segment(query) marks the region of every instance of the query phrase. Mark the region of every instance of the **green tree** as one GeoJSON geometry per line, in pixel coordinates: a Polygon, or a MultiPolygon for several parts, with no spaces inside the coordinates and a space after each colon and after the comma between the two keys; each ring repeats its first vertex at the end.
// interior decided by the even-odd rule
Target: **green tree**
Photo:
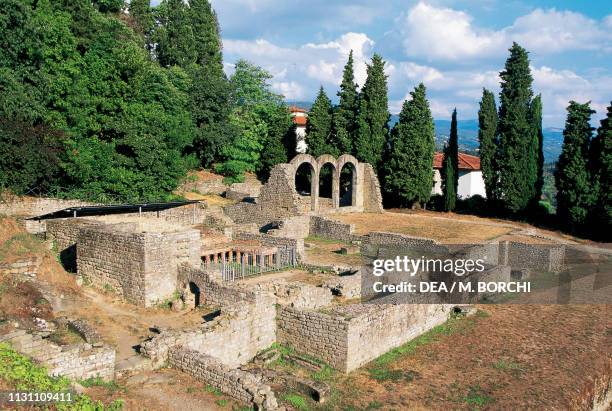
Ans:
{"type": "Polygon", "coordinates": [[[221,71],[223,67],[222,60],[222,46],[218,21],[217,17],[208,0],[189,0],[189,11],[192,30],[197,43],[196,56],[196,62],[200,65],[216,65],[221,71]]]}
{"type": "Polygon", "coordinates": [[[239,178],[240,171],[257,171],[261,177],[266,177],[273,165],[287,161],[287,140],[290,136],[291,122],[289,111],[281,96],[272,92],[269,82],[272,76],[263,69],[244,60],[240,60],[236,64],[234,73],[230,79],[230,86],[234,110],[231,116],[233,124],[238,127],[236,140],[250,142],[245,146],[252,147],[261,147],[256,156],[249,155],[248,160],[252,162],[246,167],[247,159],[241,159],[240,167],[226,165],[234,159],[236,142],[232,142],[229,147],[221,149],[223,162],[217,169],[223,173],[231,172],[233,179],[239,178]]]}
{"type": "Polygon", "coordinates": [[[457,116],[456,109],[453,109],[450,134],[448,144],[445,148],[444,153],[444,157],[442,167],[442,187],[444,199],[444,206],[446,211],[452,211],[455,207],[457,198],[458,180],[458,144],[457,121],[457,116]]]}
{"type": "Polygon", "coordinates": [[[354,72],[354,68],[353,51],[351,50],[346,64],[343,71],[343,75],[340,89],[337,94],[339,98],[339,103],[334,112],[333,119],[333,131],[331,137],[329,148],[329,153],[337,156],[346,153],[354,154],[354,144],[356,139],[357,127],[357,118],[359,110],[359,95],[357,89],[358,85],[355,83],[354,72]]]}
{"type": "Polygon", "coordinates": [[[191,24],[191,17],[188,4],[181,0],[164,0],[155,9],[155,13],[158,24],[154,36],[154,43],[156,43],[156,54],[159,64],[163,67],[167,67],[177,65],[184,68],[197,61],[198,57],[198,42],[195,36],[193,28],[191,24]]]}
{"type": "Polygon", "coordinates": [[[483,93],[478,114],[479,124],[479,130],[478,135],[481,166],[487,199],[494,201],[498,196],[497,188],[498,182],[498,171],[495,163],[497,148],[497,142],[496,138],[498,118],[494,94],[490,91],[483,88],[483,93]]]}
{"type": "Polygon", "coordinates": [[[537,160],[533,147],[533,141],[538,137],[534,135],[534,129],[530,121],[530,108],[532,96],[532,85],[533,79],[530,73],[528,55],[527,51],[515,42],[510,49],[510,55],[506,61],[505,68],[500,74],[502,81],[501,85],[498,129],[499,147],[499,156],[497,160],[497,167],[499,171],[499,192],[502,203],[506,210],[514,213],[523,212],[535,196],[535,184],[537,177],[537,160]]]}
{"type": "Polygon", "coordinates": [[[317,97],[309,113],[308,122],[306,130],[306,135],[309,153],[316,157],[325,154],[330,153],[329,141],[332,130],[332,107],[330,99],[327,96],[322,86],[321,86],[317,97]]]}
{"type": "Polygon", "coordinates": [[[542,194],[542,190],[544,182],[543,171],[544,165],[543,142],[542,119],[542,103],[541,96],[539,93],[532,101],[530,106],[529,119],[532,129],[531,151],[530,160],[530,166],[535,168],[535,173],[532,169],[529,174],[532,180],[529,182],[535,185],[534,197],[532,198],[533,206],[538,206],[542,194]]]}
{"type": "Polygon", "coordinates": [[[237,137],[231,145],[227,145],[222,148],[222,153],[224,161],[216,167],[216,170],[226,176],[227,181],[230,183],[244,181],[244,172],[255,172],[259,163],[261,152],[264,147],[261,140],[261,136],[267,134],[267,129],[266,124],[259,120],[255,114],[240,107],[231,115],[231,123],[239,132],[237,137]]]}
{"type": "Polygon", "coordinates": [[[398,122],[393,129],[391,134],[389,158],[385,165],[384,191],[400,205],[418,207],[429,200],[433,184],[433,170],[432,166],[435,147],[433,120],[426,97],[426,90],[424,84],[419,84],[411,94],[412,99],[403,103],[398,122]]]}
{"type": "Polygon", "coordinates": [[[130,15],[134,20],[136,31],[144,36],[147,49],[152,50],[152,45],[149,38],[153,29],[155,23],[151,6],[150,5],[150,0],[130,0],[128,10],[130,15]]]}
{"type": "Polygon", "coordinates": [[[388,109],[388,101],[387,78],[384,72],[384,65],[385,63],[380,55],[375,54],[367,68],[367,78],[360,96],[360,106],[358,118],[358,124],[357,137],[355,143],[355,150],[356,157],[360,160],[371,164],[376,170],[380,169],[386,142],[388,138],[389,127],[388,124],[390,117],[388,109]]]}
{"type": "Polygon", "coordinates": [[[593,190],[593,194],[595,198],[594,206],[590,211],[589,221],[592,232],[595,238],[606,241],[610,241],[612,236],[612,122],[612,103],[607,109],[607,116],[601,122],[600,126],[597,131],[597,135],[592,142],[589,153],[589,167],[593,190]]]}
{"type": "Polygon", "coordinates": [[[570,230],[575,232],[581,229],[586,220],[589,208],[593,202],[590,178],[587,168],[587,164],[589,152],[589,146],[593,129],[590,124],[590,119],[593,112],[589,103],[581,104],[571,101],[567,109],[568,114],[565,125],[562,151],[558,161],[555,176],[555,182],[557,190],[557,215],[560,222],[567,224],[570,230]]]}

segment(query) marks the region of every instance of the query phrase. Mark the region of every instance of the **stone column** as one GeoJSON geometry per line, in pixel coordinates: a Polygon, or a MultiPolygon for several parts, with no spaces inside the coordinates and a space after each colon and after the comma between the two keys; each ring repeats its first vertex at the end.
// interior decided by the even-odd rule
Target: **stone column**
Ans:
{"type": "Polygon", "coordinates": [[[337,167],[334,167],[332,179],[332,206],[335,210],[339,208],[340,193],[340,170],[337,169],[337,167]]]}

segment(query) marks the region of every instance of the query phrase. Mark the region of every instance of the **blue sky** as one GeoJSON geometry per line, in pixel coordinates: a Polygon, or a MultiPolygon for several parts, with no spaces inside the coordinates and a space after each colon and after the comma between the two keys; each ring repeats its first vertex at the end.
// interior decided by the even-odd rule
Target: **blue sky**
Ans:
{"type": "Polygon", "coordinates": [[[353,48],[357,62],[357,81],[361,86],[365,77],[365,64],[374,52],[379,52],[387,62],[386,69],[389,85],[390,112],[396,113],[409,92],[421,81],[427,86],[432,112],[439,119],[449,118],[453,107],[457,107],[460,119],[476,118],[482,86],[499,91],[498,73],[503,66],[509,46],[516,40],[530,52],[535,92],[543,94],[544,112],[544,125],[562,127],[568,101],[572,99],[582,102],[591,100],[598,121],[612,98],[612,1],[553,1],[497,0],[445,1],[355,0],[211,0],[221,24],[226,70],[231,73],[233,63],[242,57],[265,68],[275,76],[272,83],[275,90],[292,100],[313,100],[320,84],[334,100],[349,50],[353,48]]]}

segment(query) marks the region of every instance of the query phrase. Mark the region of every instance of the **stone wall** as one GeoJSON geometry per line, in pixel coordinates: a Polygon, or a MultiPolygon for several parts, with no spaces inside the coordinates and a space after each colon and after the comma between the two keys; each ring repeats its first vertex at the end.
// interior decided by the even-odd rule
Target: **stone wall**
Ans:
{"type": "Polygon", "coordinates": [[[82,228],[98,226],[102,225],[101,222],[89,219],[73,218],[68,218],[64,219],[55,219],[46,221],[46,226],[45,239],[53,242],[54,248],[59,255],[60,261],[67,270],[73,272],[77,272],[77,242],[79,233],[82,228]]]}
{"type": "Polygon", "coordinates": [[[197,266],[200,262],[200,235],[197,230],[187,229],[174,232],[139,232],[136,225],[124,223],[119,226],[111,225],[83,228],[78,233],[77,259],[78,273],[100,288],[110,288],[131,303],[149,307],[170,297],[176,289],[177,283],[178,265],[185,262],[197,266]]]}
{"type": "Polygon", "coordinates": [[[382,197],[380,187],[380,183],[372,165],[363,162],[363,211],[368,212],[383,212],[383,208],[382,197]]]}
{"type": "Polygon", "coordinates": [[[90,206],[95,204],[79,200],[69,200],[52,198],[30,197],[27,196],[21,197],[16,196],[4,202],[0,202],[0,214],[26,216],[36,216],[50,213],[71,207],[90,206]]]}
{"type": "Polygon", "coordinates": [[[9,262],[0,262],[0,275],[5,275],[22,280],[30,280],[36,278],[41,261],[41,258],[37,256],[25,257],[9,262]]]}
{"type": "Polygon", "coordinates": [[[287,306],[304,309],[316,309],[330,305],[333,299],[333,295],[330,289],[326,287],[321,287],[309,284],[298,282],[291,282],[289,283],[284,280],[279,280],[268,283],[258,284],[256,289],[271,292],[276,296],[278,305],[287,306]]]}
{"type": "Polygon", "coordinates": [[[321,312],[284,307],[279,310],[278,325],[278,339],[280,343],[287,344],[299,352],[319,358],[340,371],[349,372],[369,362],[388,351],[403,344],[447,320],[452,306],[439,304],[354,304],[339,307],[329,311],[321,312]]]}
{"type": "Polygon", "coordinates": [[[278,410],[278,404],[275,396],[270,387],[262,381],[261,377],[255,375],[239,369],[231,369],[215,358],[199,352],[182,347],[173,347],[169,353],[169,364],[174,367],[193,376],[229,396],[241,402],[254,406],[259,410],[278,410]]]}
{"type": "Polygon", "coordinates": [[[349,242],[355,238],[354,232],[355,228],[354,224],[348,224],[320,216],[310,216],[310,235],[323,238],[332,239],[349,242]]]}
{"type": "Polygon", "coordinates": [[[32,335],[23,330],[18,330],[0,337],[0,342],[8,342],[20,353],[30,357],[46,366],[50,375],[56,376],[60,375],[75,379],[85,379],[99,377],[106,381],[114,380],[115,350],[108,346],[103,345],[95,347],[87,343],[83,343],[64,346],[60,346],[38,335],[32,335]]]}
{"type": "Polygon", "coordinates": [[[142,344],[142,353],[153,360],[159,366],[167,361],[169,348],[181,345],[214,357],[229,367],[236,367],[249,361],[259,352],[271,346],[276,341],[276,299],[268,293],[249,290],[234,286],[229,286],[211,279],[206,272],[184,265],[180,269],[179,280],[183,283],[194,283],[199,291],[201,304],[221,306],[221,315],[197,327],[186,330],[163,330],[157,335],[142,344]]]}
{"type": "Polygon", "coordinates": [[[535,270],[553,271],[554,272],[561,270],[564,262],[565,250],[565,246],[561,245],[537,244],[528,244],[516,242],[504,242],[500,244],[500,251],[499,264],[508,265],[515,269],[525,268],[535,270]]]}

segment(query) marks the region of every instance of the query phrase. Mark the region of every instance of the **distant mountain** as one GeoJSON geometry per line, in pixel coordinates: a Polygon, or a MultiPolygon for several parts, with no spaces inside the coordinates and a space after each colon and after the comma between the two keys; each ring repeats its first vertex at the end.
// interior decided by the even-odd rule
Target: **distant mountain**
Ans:
{"type": "MultiPolygon", "coordinates": [[[[459,147],[461,151],[477,154],[479,146],[478,137],[478,120],[474,119],[468,120],[458,120],[459,147]]],[[[543,148],[545,160],[548,163],[556,161],[560,154],[563,140],[562,129],[550,127],[543,130],[544,140],[543,148]]],[[[450,130],[450,120],[434,120],[436,139],[436,145],[438,149],[442,148],[448,139],[450,130]]],[[[390,126],[392,126],[398,121],[399,115],[391,115],[390,126]]]]}
{"type": "MultiPolygon", "coordinates": [[[[468,120],[458,120],[459,147],[460,151],[478,154],[479,143],[478,140],[478,119],[470,119],[468,120]]],[[[543,150],[546,163],[555,162],[560,155],[563,138],[562,129],[551,127],[543,129],[544,139],[543,150]]],[[[436,147],[441,150],[448,138],[450,129],[450,120],[434,120],[436,140],[436,147]]],[[[312,106],[314,102],[304,101],[287,101],[287,105],[292,105],[309,110],[312,106]]],[[[389,124],[391,128],[398,120],[399,116],[395,114],[391,116],[389,124]]]]}

